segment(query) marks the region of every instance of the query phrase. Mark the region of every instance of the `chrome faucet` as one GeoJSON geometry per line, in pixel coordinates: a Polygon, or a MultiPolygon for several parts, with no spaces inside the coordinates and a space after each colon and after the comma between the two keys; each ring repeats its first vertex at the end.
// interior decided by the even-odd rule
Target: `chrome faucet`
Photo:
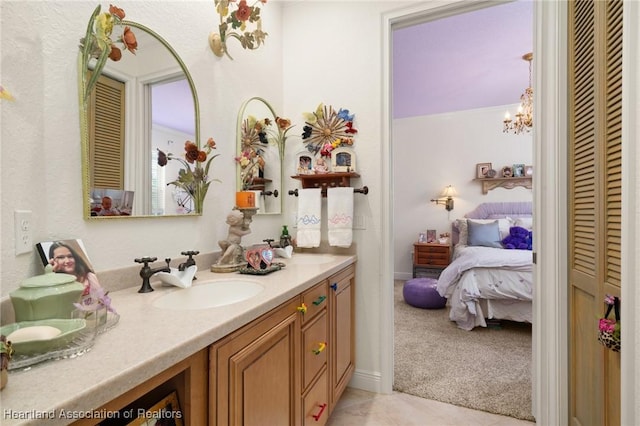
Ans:
{"type": "Polygon", "coordinates": [[[171,258],[165,258],[166,265],[168,266],[159,268],[153,269],[149,267],[149,263],[157,261],[157,257],[145,257],[133,259],[137,263],[143,263],[143,266],[140,272],[140,276],[142,277],[143,281],[141,288],[137,292],[142,293],[150,292],[154,291],[150,284],[150,277],[159,272],[171,272],[170,265],[171,258]]]}

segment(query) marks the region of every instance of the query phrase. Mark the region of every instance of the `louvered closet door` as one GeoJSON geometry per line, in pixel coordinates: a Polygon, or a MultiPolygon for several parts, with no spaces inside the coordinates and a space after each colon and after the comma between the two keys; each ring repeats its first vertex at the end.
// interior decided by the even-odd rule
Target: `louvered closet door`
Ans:
{"type": "Polygon", "coordinates": [[[117,80],[102,75],[98,80],[95,87],[90,96],[88,112],[89,132],[90,184],[92,188],[124,189],[124,158],[125,98],[125,84],[117,80]]]}
{"type": "Polygon", "coordinates": [[[575,425],[620,425],[620,355],[604,348],[597,341],[597,317],[603,314],[605,293],[620,296],[621,173],[621,136],[622,58],[622,0],[582,0],[569,2],[569,198],[569,259],[570,393],[570,424],[575,425]]]}

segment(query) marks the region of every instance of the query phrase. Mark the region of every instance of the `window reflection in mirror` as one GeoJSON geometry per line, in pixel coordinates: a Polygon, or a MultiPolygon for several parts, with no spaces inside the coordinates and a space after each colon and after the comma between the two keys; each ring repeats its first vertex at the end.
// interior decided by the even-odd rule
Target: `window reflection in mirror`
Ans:
{"type": "Polygon", "coordinates": [[[190,197],[183,191],[172,185],[168,187],[167,183],[175,180],[182,165],[176,161],[169,161],[165,167],[158,166],[157,159],[158,149],[166,153],[180,154],[183,150],[185,141],[190,140],[195,142],[195,119],[192,104],[192,97],[187,80],[183,78],[176,81],[155,83],[151,85],[152,136],[151,157],[151,211],[153,215],[165,215],[186,214],[192,212],[193,206],[190,197]]]}

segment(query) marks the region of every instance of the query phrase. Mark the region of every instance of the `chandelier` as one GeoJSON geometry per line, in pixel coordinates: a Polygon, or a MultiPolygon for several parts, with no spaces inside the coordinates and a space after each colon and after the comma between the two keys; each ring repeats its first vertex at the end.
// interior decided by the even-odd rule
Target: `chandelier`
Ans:
{"type": "Polygon", "coordinates": [[[531,82],[533,53],[530,52],[522,56],[522,59],[529,62],[529,84],[525,91],[520,98],[520,104],[515,115],[515,119],[512,119],[508,111],[507,112],[503,121],[504,125],[503,130],[504,133],[512,132],[516,134],[520,134],[524,132],[530,132],[533,125],[533,91],[531,82]]]}

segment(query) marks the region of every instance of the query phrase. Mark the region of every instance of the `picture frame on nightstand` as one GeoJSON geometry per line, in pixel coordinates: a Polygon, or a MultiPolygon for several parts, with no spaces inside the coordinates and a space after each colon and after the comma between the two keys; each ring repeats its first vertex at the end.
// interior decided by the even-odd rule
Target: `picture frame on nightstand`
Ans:
{"type": "Polygon", "coordinates": [[[426,232],[421,232],[419,233],[418,242],[421,243],[426,243],[427,241],[427,236],[426,232]]]}
{"type": "Polygon", "coordinates": [[[430,229],[428,229],[426,235],[426,242],[429,243],[435,243],[436,241],[436,230],[430,229]]]}

